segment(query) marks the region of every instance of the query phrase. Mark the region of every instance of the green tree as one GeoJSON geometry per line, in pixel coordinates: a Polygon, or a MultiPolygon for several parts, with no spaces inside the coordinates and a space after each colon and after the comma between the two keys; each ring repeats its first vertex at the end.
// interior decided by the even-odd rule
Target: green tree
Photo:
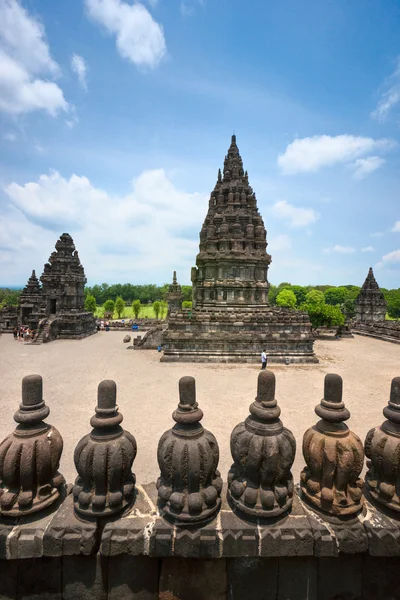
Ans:
{"type": "Polygon", "coordinates": [[[308,290],[306,287],[298,285],[294,285],[287,289],[289,289],[295,294],[296,298],[296,302],[297,306],[299,306],[305,302],[306,296],[308,290]]]}
{"type": "Polygon", "coordinates": [[[134,315],[135,319],[138,319],[142,307],[141,303],[139,299],[137,299],[132,302],[132,308],[134,315]]]}
{"type": "Polygon", "coordinates": [[[168,309],[168,305],[166,301],[165,300],[161,300],[163,301],[160,301],[160,318],[163,319],[164,319],[168,309]]]}
{"type": "Polygon", "coordinates": [[[125,306],[125,301],[119,296],[118,296],[115,301],[115,309],[119,318],[121,318],[121,316],[123,313],[125,306]]]}
{"type": "Polygon", "coordinates": [[[192,302],[190,301],[183,301],[182,304],[182,308],[187,309],[192,309],[192,302]]]}
{"type": "Polygon", "coordinates": [[[344,325],[345,317],[341,311],[337,306],[328,305],[324,303],[319,304],[307,304],[302,307],[307,310],[311,323],[314,328],[322,326],[330,327],[344,325]]]}
{"type": "Polygon", "coordinates": [[[113,314],[115,309],[115,301],[110,299],[105,301],[103,306],[104,312],[107,312],[113,314]]]}
{"type": "Polygon", "coordinates": [[[345,317],[351,319],[355,314],[355,300],[350,298],[347,298],[341,306],[341,310],[345,317]]]}
{"type": "Polygon", "coordinates": [[[288,289],[282,289],[284,290],[280,291],[276,299],[276,303],[278,306],[282,306],[286,307],[293,308],[296,306],[296,296],[293,291],[292,291],[288,289]]]}
{"type": "Polygon", "coordinates": [[[400,288],[397,290],[390,290],[386,296],[387,302],[387,310],[388,314],[392,319],[396,319],[400,318],[400,288]]]}
{"type": "Polygon", "coordinates": [[[192,286],[190,285],[183,285],[181,286],[183,297],[183,301],[191,301],[192,299],[192,286]]]}
{"type": "Polygon", "coordinates": [[[156,319],[160,318],[159,317],[160,312],[161,308],[161,305],[160,301],[156,300],[157,301],[154,301],[152,305],[155,315],[156,319]]]}
{"type": "Polygon", "coordinates": [[[268,295],[268,300],[271,305],[276,305],[276,299],[279,292],[279,291],[278,287],[272,284],[270,284],[268,295]]]}
{"type": "Polygon", "coordinates": [[[321,291],[314,289],[312,290],[306,294],[306,305],[317,306],[323,305],[325,304],[325,300],[324,293],[321,291]]]}
{"type": "Polygon", "coordinates": [[[90,294],[86,296],[84,304],[85,309],[87,312],[91,312],[93,314],[95,313],[97,306],[96,299],[92,294],[91,296],[90,294]]]}
{"type": "Polygon", "coordinates": [[[333,306],[343,304],[347,297],[348,297],[349,293],[347,289],[343,287],[332,287],[327,289],[324,293],[325,299],[326,304],[333,305],[333,306]]]}

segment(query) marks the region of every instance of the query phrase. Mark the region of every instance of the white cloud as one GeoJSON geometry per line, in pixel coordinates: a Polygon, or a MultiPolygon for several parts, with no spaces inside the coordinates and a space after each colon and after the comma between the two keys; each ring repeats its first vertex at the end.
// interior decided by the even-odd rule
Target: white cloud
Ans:
{"type": "Polygon", "coordinates": [[[16,134],[12,132],[8,132],[3,135],[3,139],[7,141],[13,142],[17,140],[17,136],[16,134]]]}
{"type": "Polygon", "coordinates": [[[40,22],[28,14],[26,10],[15,0],[0,0],[0,110],[15,115],[42,109],[54,116],[61,110],[68,111],[68,105],[59,86],[47,78],[57,76],[60,70],[56,62],[51,58],[43,27],[40,22]]]}
{"type": "Polygon", "coordinates": [[[400,220],[398,221],[396,221],[392,229],[392,232],[400,232],[400,220]]]}
{"type": "Polygon", "coordinates": [[[353,247],[337,245],[335,245],[332,247],[326,248],[322,251],[327,254],[335,253],[340,254],[351,254],[355,252],[357,250],[353,247]]]}
{"type": "Polygon", "coordinates": [[[291,249],[292,246],[291,239],[287,234],[281,234],[268,240],[268,251],[270,252],[281,251],[291,249]]]}
{"type": "Polygon", "coordinates": [[[357,159],[351,166],[354,168],[354,172],[353,177],[356,179],[363,179],[367,174],[371,173],[381,167],[385,162],[383,158],[376,156],[369,156],[371,157],[357,159]]]}
{"type": "Polygon", "coordinates": [[[390,264],[395,264],[400,263],[400,250],[395,250],[383,256],[378,266],[383,267],[381,266],[386,266],[390,264]]]}
{"type": "Polygon", "coordinates": [[[375,250],[375,248],[374,247],[369,245],[370,246],[363,247],[361,250],[361,252],[374,252],[375,250]]]}
{"type": "Polygon", "coordinates": [[[271,211],[272,215],[277,218],[286,221],[292,227],[304,227],[316,222],[319,218],[319,214],[315,210],[307,208],[296,207],[290,204],[285,200],[278,201],[272,206],[271,211]]]}
{"type": "Polygon", "coordinates": [[[70,232],[76,242],[89,281],[118,281],[135,279],[147,282],[149,271],[157,281],[167,280],[175,267],[181,271],[181,280],[189,279],[190,267],[198,250],[198,234],[207,209],[208,197],[197,193],[187,193],[177,188],[162,168],[144,172],[132,182],[132,191],[124,196],[113,196],[93,185],[87,177],[74,175],[68,179],[55,172],[40,176],[38,180],[21,185],[15,182],[8,185],[5,191],[13,207],[13,212],[1,216],[0,221],[6,229],[16,222],[21,225],[25,243],[20,249],[18,235],[6,235],[11,249],[2,256],[2,278],[12,284],[12,278],[22,284],[32,268],[40,270],[50,254],[59,235],[65,231],[70,232]],[[34,254],[27,250],[29,244],[37,244],[34,254]]]}
{"type": "Polygon", "coordinates": [[[278,156],[278,164],[284,174],[294,174],[300,172],[314,172],[324,167],[342,163],[348,163],[353,161],[358,157],[369,153],[378,149],[388,149],[394,145],[392,141],[384,139],[379,140],[375,140],[371,138],[354,136],[345,134],[336,136],[320,135],[300,139],[296,139],[288,145],[284,153],[278,156]]]}
{"type": "Polygon", "coordinates": [[[383,86],[384,90],[376,108],[370,115],[381,122],[385,121],[394,107],[400,103],[400,57],[398,57],[396,67],[393,73],[388,77],[383,86]]]}
{"type": "Polygon", "coordinates": [[[77,76],[80,83],[85,90],[87,89],[86,74],[87,68],[84,58],[79,55],[73,53],[71,61],[71,67],[72,71],[76,73],[77,76]]]}
{"type": "Polygon", "coordinates": [[[120,0],[84,0],[90,18],[95,22],[105,27],[109,34],[116,34],[116,43],[118,51],[122,57],[128,59],[137,66],[156,67],[164,56],[166,52],[166,45],[162,26],[156,22],[146,8],[141,4],[129,4],[120,0]]]}

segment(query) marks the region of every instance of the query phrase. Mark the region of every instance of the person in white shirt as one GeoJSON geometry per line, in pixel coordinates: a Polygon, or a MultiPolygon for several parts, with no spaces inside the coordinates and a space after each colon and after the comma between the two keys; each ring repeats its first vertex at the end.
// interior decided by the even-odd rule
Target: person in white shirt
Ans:
{"type": "Polygon", "coordinates": [[[261,354],[261,364],[262,364],[261,368],[262,370],[266,369],[267,363],[267,359],[266,350],[264,349],[261,354]]]}

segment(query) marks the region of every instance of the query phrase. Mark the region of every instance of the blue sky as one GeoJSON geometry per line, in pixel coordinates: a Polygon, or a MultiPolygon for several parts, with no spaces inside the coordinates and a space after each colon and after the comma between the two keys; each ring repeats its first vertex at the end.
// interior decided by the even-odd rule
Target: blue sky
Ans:
{"type": "Polygon", "coordinates": [[[22,0],[0,0],[0,284],[23,285],[34,267],[40,273],[59,235],[67,230],[73,236],[90,284],[105,282],[165,283],[177,268],[179,282],[188,284],[198,248],[198,234],[207,209],[207,202],[234,130],[265,223],[272,261],[268,278],[275,284],[285,280],[295,284],[362,284],[371,264],[381,286],[400,287],[400,6],[397,1],[289,0],[284,2],[224,0],[147,0],[142,3],[117,0],[22,0]]]}

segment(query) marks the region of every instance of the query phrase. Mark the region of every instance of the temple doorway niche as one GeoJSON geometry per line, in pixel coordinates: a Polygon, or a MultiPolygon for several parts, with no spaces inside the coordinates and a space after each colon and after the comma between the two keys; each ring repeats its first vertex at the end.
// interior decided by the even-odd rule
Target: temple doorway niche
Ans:
{"type": "Polygon", "coordinates": [[[50,314],[56,314],[57,306],[57,300],[55,299],[51,299],[50,302],[50,314]]]}
{"type": "Polygon", "coordinates": [[[33,310],[33,307],[22,307],[22,312],[21,317],[23,326],[28,324],[28,320],[33,310]]]}

